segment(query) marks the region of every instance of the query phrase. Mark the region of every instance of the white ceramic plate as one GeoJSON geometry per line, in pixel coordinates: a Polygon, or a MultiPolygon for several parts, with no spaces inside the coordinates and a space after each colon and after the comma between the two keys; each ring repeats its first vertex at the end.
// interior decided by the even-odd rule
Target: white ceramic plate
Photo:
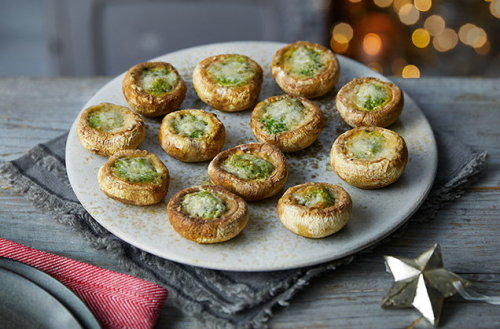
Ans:
{"type": "MultiPolygon", "coordinates": [[[[249,224],[239,236],[227,242],[213,245],[199,245],[183,238],[174,231],[167,218],[165,208],[170,197],[181,189],[207,182],[207,163],[187,164],[171,158],[159,146],[157,138],[160,119],[147,119],[147,135],[145,143],[141,147],[158,155],[170,169],[171,179],[169,192],[164,202],[156,206],[142,207],[126,205],[107,197],[100,191],[97,181],[97,171],[107,158],[88,153],[80,144],[73,124],[67,140],[66,161],[69,179],[78,199],[90,214],[101,224],[115,235],[135,246],[158,256],[178,262],[214,269],[246,271],[263,271],[287,269],[311,265],[340,258],[365,248],[384,238],[405,222],[424,200],[434,180],[437,164],[437,152],[434,137],[428,122],[416,104],[406,94],[404,109],[400,120],[391,127],[405,138],[409,152],[409,162],[405,172],[398,182],[386,188],[371,191],[354,188],[345,183],[329,168],[329,153],[332,143],[338,135],[348,129],[335,110],[335,94],[339,87],[355,77],[370,76],[385,78],[361,64],[339,55],[341,77],[337,89],[316,100],[327,117],[327,124],[319,139],[309,148],[294,154],[287,154],[289,169],[289,179],[285,188],[308,181],[327,182],[341,185],[350,193],[354,204],[352,219],[344,229],[329,237],[317,240],[308,239],[295,235],[282,226],[276,214],[275,204],[282,193],[270,199],[249,204],[250,217],[249,224]]],[[[249,126],[251,112],[225,113],[213,109],[199,100],[192,87],[191,76],[194,66],[205,57],[225,53],[238,53],[248,55],[262,65],[265,75],[260,100],[282,93],[270,75],[269,64],[273,54],[284,44],[265,42],[234,42],[202,46],[179,51],[156,58],[174,65],[187,82],[188,94],[181,108],[200,108],[216,113],[226,127],[227,135],[225,148],[256,141],[249,126]]],[[[89,100],[85,107],[105,101],[127,106],[121,90],[122,74],[108,83],[89,100]]]]}

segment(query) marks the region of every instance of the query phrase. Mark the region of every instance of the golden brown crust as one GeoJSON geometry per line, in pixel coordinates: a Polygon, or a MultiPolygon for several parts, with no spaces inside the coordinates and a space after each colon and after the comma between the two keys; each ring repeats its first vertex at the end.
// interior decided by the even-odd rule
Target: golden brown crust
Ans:
{"type": "Polygon", "coordinates": [[[185,97],[187,89],[183,80],[173,65],[163,62],[144,62],[136,65],[129,69],[123,80],[122,89],[124,96],[131,108],[145,116],[150,117],[160,116],[178,109],[181,105],[185,97]],[[142,86],[141,80],[144,69],[151,68],[159,68],[157,67],[173,71],[178,77],[178,83],[173,90],[164,94],[156,96],[151,94],[144,90],[142,86]]]}
{"type": "Polygon", "coordinates": [[[249,215],[246,202],[240,197],[220,186],[210,185],[204,185],[187,188],[180,191],[172,197],[167,206],[167,213],[170,222],[176,232],[185,238],[198,243],[215,243],[227,241],[235,237],[244,229],[247,224],[249,215]],[[201,190],[208,190],[224,200],[228,209],[220,218],[206,220],[201,218],[192,217],[185,213],[182,208],[182,201],[185,195],[201,190]]]}
{"type": "Polygon", "coordinates": [[[404,106],[404,95],[399,87],[392,83],[383,81],[379,79],[371,77],[363,77],[354,79],[342,87],[337,94],[336,101],[337,110],[346,123],[352,127],[367,126],[372,126],[387,127],[394,123],[399,117],[404,106]],[[383,85],[390,94],[390,100],[379,109],[372,111],[368,111],[360,109],[353,98],[355,97],[354,92],[360,85],[373,82],[383,85]]]}
{"type": "Polygon", "coordinates": [[[100,104],[92,106],[84,110],[80,115],[77,122],[77,133],[82,146],[92,153],[105,156],[109,156],[120,150],[131,149],[135,149],[144,141],[146,133],[146,127],[141,117],[129,109],[125,107],[109,103],[100,103],[100,104]],[[110,107],[121,112],[125,118],[126,123],[123,128],[115,131],[107,131],[96,129],[91,127],[88,120],[89,115],[95,111],[104,107],[110,107]]]}
{"type": "Polygon", "coordinates": [[[294,233],[309,238],[322,238],[335,233],[345,226],[351,217],[352,211],[352,201],[350,196],[341,186],[324,183],[311,183],[309,182],[289,188],[279,200],[277,207],[278,216],[285,227],[294,233]],[[324,208],[311,208],[298,204],[294,199],[294,193],[309,186],[322,186],[327,188],[334,193],[335,202],[332,206],[324,208]]]}
{"type": "Polygon", "coordinates": [[[334,53],[330,50],[319,44],[303,41],[297,41],[286,46],[280,49],[274,54],[271,65],[271,72],[275,80],[282,90],[289,94],[296,96],[302,96],[308,98],[315,98],[323,95],[332,89],[338,81],[340,69],[338,61],[334,53]],[[285,69],[283,63],[284,56],[290,50],[304,46],[317,50],[327,56],[326,65],[326,69],[311,77],[298,77],[292,74],[285,69]]]}
{"type": "Polygon", "coordinates": [[[197,64],[193,72],[193,86],[197,94],[201,100],[216,109],[227,112],[243,111],[253,106],[257,101],[261,88],[263,80],[263,71],[259,64],[247,56],[236,54],[223,54],[206,58],[197,64]],[[218,84],[208,72],[208,67],[212,64],[218,61],[223,60],[232,56],[240,56],[252,64],[256,72],[253,77],[247,82],[238,86],[222,86],[218,84]]]}
{"type": "Polygon", "coordinates": [[[208,169],[208,176],[214,184],[220,185],[241,196],[248,201],[254,201],[264,199],[270,197],[278,192],[286,183],[288,176],[288,170],[285,156],[276,146],[269,144],[252,143],[250,144],[243,144],[224,151],[218,154],[210,163],[208,169]],[[261,157],[272,163],[275,168],[271,176],[265,179],[248,180],[240,178],[222,169],[221,167],[224,161],[231,155],[237,153],[250,153],[261,157]]]}
{"type": "Polygon", "coordinates": [[[200,162],[210,160],[220,152],[225,142],[225,127],[216,115],[202,110],[181,110],[169,114],[165,116],[160,127],[159,134],[159,139],[160,145],[167,154],[183,162],[200,162]],[[191,138],[187,136],[183,136],[176,133],[172,126],[172,121],[179,116],[190,113],[203,118],[209,122],[209,130],[208,134],[199,138],[191,138]]]}
{"type": "Polygon", "coordinates": [[[108,196],[123,203],[142,206],[155,204],[161,202],[167,193],[169,184],[169,172],[167,168],[157,156],[145,150],[124,150],[115,153],[99,170],[98,175],[98,181],[100,189],[108,196]],[[162,174],[162,178],[156,182],[150,183],[132,182],[118,177],[114,174],[112,169],[115,161],[121,157],[145,157],[152,162],[155,168],[162,174]]]}
{"type": "Polygon", "coordinates": [[[376,127],[359,127],[348,131],[338,137],[333,144],[330,155],[330,162],[332,167],[341,179],[353,186],[364,189],[375,189],[387,186],[397,181],[404,171],[408,160],[408,153],[406,144],[403,138],[395,132],[384,128],[376,127]],[[363,130],[368,131],[380,131],[389,142],[391,150],[391,154],[371,160],[358,159],[349,155],[347,144],[349,140],[353,135],[363,130]]]}
{"type": "Polygon", "coordinates": [[[267,105],[284,98],[291,97],[287,95],[281,95],[268,98],[263,101],[258,103],[252,113],[250,125],[255,136],[260,142],[272,144],[278,146],[282,152],[293,152],[301,150],[311,145],[317,139],[324,127],[324,115],[317,105],[303,97],[294,97],[302,103],[307,113],[307,117],[300,126],[292,130],[277,134],[270,134],[264,129],[262,124],[259,120],[263,113],[267,105]]]}

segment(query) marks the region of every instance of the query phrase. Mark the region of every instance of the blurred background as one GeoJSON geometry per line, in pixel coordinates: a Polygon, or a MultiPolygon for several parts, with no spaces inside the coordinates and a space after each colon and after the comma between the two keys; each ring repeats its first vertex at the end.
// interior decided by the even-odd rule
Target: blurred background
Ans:
{"type": "Polygon", "coordinates": [[[412,78],[424,76],[500,76],[500,0],[20,0],[0,0],[0,76],[79,76],[114,75],[124,71],[134,64],[182,48],[216,42],[243,40],[263,40],[289,42],[304,40],[320,43],[332,48],[336,52],[362,62],[385,75],[412,78]]]}

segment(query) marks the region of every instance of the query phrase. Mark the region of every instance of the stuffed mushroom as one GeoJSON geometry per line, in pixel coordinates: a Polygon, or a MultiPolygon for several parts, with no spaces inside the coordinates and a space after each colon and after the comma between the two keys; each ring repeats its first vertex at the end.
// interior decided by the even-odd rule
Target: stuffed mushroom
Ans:
{"type": "Polygon", "coordinates": [[[183,80],[176,69],[171,64],[163,62],[145,62],[136,65],[129,69],[123,80],[122,86],[122,90],[126,100],[132,109],[141,114],[148,117],[157,117],[173,111],[180,107],[185,97],[187,89],[183,80]]]}
{"type": "Polygon", "coordinates": [[[169,202],[167,208],[167,212],[170,223],[176,232],[185,238],[195,242],[205,244],[223,242],[231,239],[238,235],[245,227],[248,221],[248,208],[246,203],[242,198],[220,186],[210,185],[192,187],[182,190],[173,196],[169,202]]]}
{"type": "Polygon", "coordinates": [[[169,114],[165,116],[160,127],[159,136],[159,141],[161,146],[167,154],[181,161],[188,162],[198,162],[210,160],[221,151],[225,141],[225,129],[223,124],[214,114],[201,110],[181,110],[169,114]]]}
{"type": "Polygon", "coordinates": [[[393,183],[398,180],[404,171],[408,160],[408,153],[406,144],[403,138],[395,132],[384,128],[376,127],[359,127],[348,131],[338,137],[333,144],[330,155],[330,161],[332,167],[341,179],[354,186],[365,189],[374,189],[384,187],[393,183]]]}

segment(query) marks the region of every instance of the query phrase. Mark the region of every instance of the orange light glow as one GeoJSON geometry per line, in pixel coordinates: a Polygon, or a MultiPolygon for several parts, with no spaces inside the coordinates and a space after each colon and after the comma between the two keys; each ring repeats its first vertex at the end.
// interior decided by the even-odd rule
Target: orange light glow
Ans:
{"type": "Polygon", "coordinates": [[[489,41],[487,41],[483,46],[478,48],[474,48],[477,54],[482,55],[486,55],[490,52],[491,48],[491,45],[489,41]]]}
{"type": "Polygon", "coordinates": [[[421,28],[417,28],[412,34],[412,41],[415,46],[419,48],[424,48],[428,46],[430,42],[430,35],[428,31],[424,29],[421,28]]]}
{"type": "Polygon", "coordinates": [[[413,65],[410,64],[405,66],[402,71],[402,77],[405,78],[420,78],[420,71],[417,66],[413,65]]]}
{"type": "Polygon", "coordinates": [[[425,12],[430,10],[432,6],[432,1],[430,0],[414,0],[414,4],[417,10],[418,9],[420,11],[425,12]]]}
{"type": "Polygon", "coordinates": [[[410,0],[394,0],[393,3],[393,7],[395,12],[398,13],[400,13],[399,12],[403,6],[407,4],[411,4],[413,2],[410,0]]]}
{"type": "Polygon", "coordinates": [[[349,46],[349,43],[340,43],[336,41],[332,38],[331,43],[331,47],[334,52],[339,53],[344,53],[348,50],[349,46]]]}
{"type": "Polygon", "coordinates": [[[381,50],[382,48],[382,40],[380,36],[378,34],[374,33],[368,33],[364,36],[363,41],[363,50],[364,50],[366,54],[373,56],[377,55],[381,50]]]}
{"type": "Polygon", "coordinates": [[[344,23],[340,23],[336,25],[335,26],[332,31],[333,38],[338,42],[341,43],[348,43],[353,37],[353,29],[350,24],[344,23]]]}

